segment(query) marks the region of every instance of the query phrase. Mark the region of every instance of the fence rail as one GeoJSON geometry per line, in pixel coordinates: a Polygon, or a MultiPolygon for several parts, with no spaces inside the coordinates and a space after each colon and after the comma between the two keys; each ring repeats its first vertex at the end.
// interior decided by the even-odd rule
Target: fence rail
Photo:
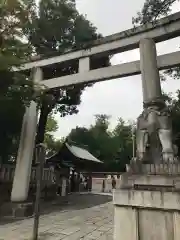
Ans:
{"type": "MultiPolygon", "coordinates": [[[[2,165],[0,172],[0,181],[3,182],[12,182],[14,177],[15,167],[14,165],[2,165]]],[[[54,172],[49,168],[43,168],[43,172],[42,179],[43,182],[52,183],[53,181],[54,176],[54,172]]],[[[37,169],[36,167],[32,167],[31,176],[31,182],[36,182],[37,178],[37,169]]]]}

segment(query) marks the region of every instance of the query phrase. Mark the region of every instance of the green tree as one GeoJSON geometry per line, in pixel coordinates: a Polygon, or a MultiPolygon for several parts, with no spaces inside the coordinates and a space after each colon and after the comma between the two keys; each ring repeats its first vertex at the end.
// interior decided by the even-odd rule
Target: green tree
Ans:
{"type": "Polygon", "coordinates": [[[58,128],[58,122],[57,122],[52,114],[50,114],[47,121],[46,128],[46,134],[50,134],[51,135],[57,132],[58,128]]]}
{"type": "MultiPolygon", "coordinates": [[[[96,32],[96,29],[85,17],[78,13],[76,9],[74,0],[41,0],[37,9],[34,11],[32,20],[26,31],[29,41],[32,45],[36,54],[47,57],[48,56],[60,55],[71,49],[78,49],[86,46],[86,44],[93,40],[98,39],[101,35],[96,32]]],[[[48,114],[54,110],[60,113],[60,116],[64,116],[68,114],[73,114],[78,112],[77,105],[80,104],[80,97],[82,92],[87,85],[80,84],[78,85],[56,90],[49,91],[49,94],[44,96],[42,100],[39,123],[38,127],[37,142],[43,142],[46,123],[47,122],[48,114]]],[[[55,64],[49,68],[44,68],[44,76],[45,78],[61,76],[77,73],[78,69],[78,61],[73,61],[65,63],[59,65],[55,64]]],[[[91,67],[94,68],[106,66],[110,63],[108,57],[93,59],[93,63],[91,63],[91,67]]]]}
{"type": "Polygon", "coordinates": [[[154,23],[157,19],[161,17],[166,16],[171,12],[171,8],[173,4],[174,3],[180,0],[145,0],[144,6],[143,6],[142,10],[137,13],[137,17],[134,17],[133,19],[133,23],[136,24],[141,24],[154,23]]]}
{"type": "Polygon", "coordinates": [[[96,145],[95,144],[94,139],[92,133],[89,131],[90,130],[84,127],[77,127],[73,129],[72,129],[70,133],[67,138],[70,141],[74,142],[80,146],[83,147],[87,148],[86,147],[91,151],[95,152],[94,150],[96,145]]]}
{"type": "Polygon", "coordinates": [[[133,151],[132,134],[132,130],[133,124],[129,123],[125,123],[122,118],[119,118],[118,123],[113,131],[113,138],[116,151],[114,159],[117,166],[118,164],[125,172],[125,165],[129,163],[133,155],[133,151]]]}
{"type": "Polygon", "coordinates": [[[107,166],[109,161],[112,161],[112,144],[111,133],[109,130],[110,121],[110,116],[109,116],[105,114],[95,115],[95,124],[90,127],[90,129],[89,129],[92,135],[95,140],[94,140],[96,143],[96,151],[97,157],[101,160],[102,160],[107,166]]]}
{"type": "Polygon", "coordinates": [[[13,66],[18,66],[22,60],[26,60],[31,52],[31,47],[22,40],[23,36],[23,26],[26,25],[29,18],[29,11],[27,11],[28,6],[26,5],[26,1],[10,0],[5,1],[1,1],[0,6],[0,63],[1,61],[0,70],[0,116],[1,114],[0,122],[1,126],[0,137],[0,157],[4,163],[5,162],[12,157],[14,158],[16,154],[17,150],[17,143],[19,139],[19,134],[21,130],[22,118],[25,106],[28,104],[33,94],[33,87],[31,81],[27,81],[26,75],[22,73],[13,72],[12,69],[13,66]]]}
{"type": "Polygon", "coordinates": [[[58,130],[58,122],[57,122],[52,114],[51,113],[48,117],[46,127],[45,133],[45,137],[44,141],[46,146],[46,154],[48,158],[50,156],[57,152],[60,148],[62,144],[63,140],[56,140],[54,136],[54,135],[58,130]]]}
{"type": "Polygon", "coordinates": [[[75,142],[80,146],[85,147],[97,158],[104,162],[104,168],[101,170],[110,171],[125,171],[125,166],[130,160],[132,156],[132,151],[131,128],[132,128],[131,124],[127,124],[120,118],[117,125],[112,131],[109,130],[110,118],[109,116],[102,114],[104,115],[95,115],[95,124],[90,126],[90,128],[83,128],[77,127],[71,131],[68,137],[71,140],[75,142]]]}
{"type": "Polygon", "coordinates": [[[173,136],[173,140],[174,144],[178,147],[178,156],[180,156],[180,120],[179,122],[180,116],[180,91],[178,91],[176,95],[177,96],[173,98],[169,96],[169,100],[168,105],[171,112],[172,122],[173,136]]]}

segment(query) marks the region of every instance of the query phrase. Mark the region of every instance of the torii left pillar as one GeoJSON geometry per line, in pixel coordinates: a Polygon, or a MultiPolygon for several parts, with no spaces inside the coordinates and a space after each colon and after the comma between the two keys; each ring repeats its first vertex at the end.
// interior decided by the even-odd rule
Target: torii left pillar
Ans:
{"type": "MultiPolygon", "coordinates": [[[[13,183],[11,195],[11,201],[15,207],[13,207],[13,216],[20,215],[28,215],[27,210],[32,205],[27,202],[31,172],[32,162],[35,144],[35,140],[37,125],[37,118],[38,114],[37,110],[37,104],[35,101],[31,101],[30,105],[26,109],[25,115],[24,115],[21,133],[20,144],[19,146],[17,159],[13,183]]],[[[42,80],[43,76],[41,68],[34,68],[31,73],[34,84],[38,84],[42,80]]]]}

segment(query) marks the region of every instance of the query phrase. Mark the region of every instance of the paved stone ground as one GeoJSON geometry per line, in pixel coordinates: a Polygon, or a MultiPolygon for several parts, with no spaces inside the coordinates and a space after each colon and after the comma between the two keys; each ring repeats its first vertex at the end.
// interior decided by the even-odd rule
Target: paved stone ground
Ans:
{"type": "MultiPolygon", "coordinates": [[[[63,210],[53,209],[53,211],[45,214],[41,216],[40,220],[39,233],[39,240],[82,240],[113,240],[113,206],[111,201],[105,196],[87,196],[81,197],[81,201],[78,201],[77,205],[73,202],[67,207],[63,210]],[[94,206],[88,204],[93,202],[91,201],[95,201],[94,206]],[[100,198],[105,200],[98,202],[97,199],[101,199],[100,198]]],[[[11,223],[7,223],[0,226],[0,240],[30,240],[32,235],[33,218],[29,218],[24,220],[11,223]]]]}

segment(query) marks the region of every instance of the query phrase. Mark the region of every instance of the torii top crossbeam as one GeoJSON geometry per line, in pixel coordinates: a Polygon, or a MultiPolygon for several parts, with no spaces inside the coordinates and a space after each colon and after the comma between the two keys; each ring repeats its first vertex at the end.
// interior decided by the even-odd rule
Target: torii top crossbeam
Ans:
{"type": "MultiPolygon", "coordinates": [[[[180,36],[180,12],[174,14],[167,17],[161,19],[154,24],[149,24],[111,35],[95,41],[87,45],[86,49],[73,51],[69,51],[59,56],[51,57],[26,63],[21,66],[20,70],[25,70],[30,69],[35,67],[40,68],[54,64],[59,63],[75,60],[79,61],[79,72],[75,74],[61,77],[58,77],[46,80],[43,81],[43,85],[49,89],[82,83],[102,81],[111,79],[140,74],[140,61],[135,61],[123,64],[101,68],[94,70],[90,70],[90,58],[93,56],[97,56],[108,55],[122,52],[131,50],[139,47],[139,43],[141,39],[146,38],[152,38],[156,43],[180,36]]],[[[171,54],[162,55],[157,58],[158,63],[158,67],[160,70],[176,66],[180,64],[180,52],[170,53],[171,54]]]]}

